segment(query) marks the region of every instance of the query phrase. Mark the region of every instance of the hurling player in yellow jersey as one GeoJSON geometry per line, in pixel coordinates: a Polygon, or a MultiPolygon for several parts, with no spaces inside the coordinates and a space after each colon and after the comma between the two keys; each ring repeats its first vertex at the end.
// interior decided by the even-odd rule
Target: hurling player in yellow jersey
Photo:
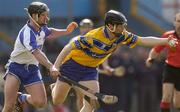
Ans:
{"type": "MultiPolygon", "coordinates": [[[[171,42],[171,46],[174,40],[170,38],[159,38],[150,36],[148,37],[141,37],[131,33],[126,30],[125,27],[127,24],[127,20],[125,16],[120,12],[113,10],[109,10],[105,15],[105,26],[89,31],[89,32],[82,36],[80,36],[75,40],[66,45],[62,51],[61,51],[56,60],[54,65],[55,67],[56,68],[60,70],[61,75],[65,76],[72,80],[76,81],[83,85],[88,87],[97,92],[99,92],[98,75],[96,68],[108,58],[112,53],[116,49],[120,46],[122,45],[126,45],[132,48],[137,45],[147,45],[151,46],[158,45],[162,45],[167,44],[171,42]]],[[[55,85],[52,90],[52,96],[54,105],[55,104],[62,104],[64,101],[71,87],[71,84],[64,80],[63,80],[60,75],[55,85]]],[[[86,106],[86,110],[81,109],[81,111],[87,112],[91,112],[94,110],[92,105],[85,105],[89,107],[87,108],[86,106]]]]}

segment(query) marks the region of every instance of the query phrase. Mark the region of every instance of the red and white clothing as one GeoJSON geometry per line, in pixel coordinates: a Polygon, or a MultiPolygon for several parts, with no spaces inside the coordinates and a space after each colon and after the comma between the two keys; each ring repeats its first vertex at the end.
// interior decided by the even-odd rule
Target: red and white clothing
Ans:
{"type": "Polygon", "coordinates": [[[166,63],[169,65],[173,66],[174,67],[180,68],[180,37],[178,37],[178,36],[174,30],[173,31],[169,31],[165,32],[162,36],[162,38],[168,38],[169,36],[173,36],[173,38],[176,38],[178,43],[176,47],[175,48],[169,47],[171,46],[165,45],[155,46],[153,49],[156,51],[154,52],[160,53],[163,49],[167,49],[168,50],[167,53],[166,63]]]}

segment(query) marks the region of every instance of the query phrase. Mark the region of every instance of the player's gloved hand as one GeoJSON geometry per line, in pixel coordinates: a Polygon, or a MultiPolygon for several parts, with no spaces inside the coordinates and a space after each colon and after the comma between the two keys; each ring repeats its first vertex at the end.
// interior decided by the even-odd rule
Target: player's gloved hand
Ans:
{"type": "Polygon", "coordinates": [[[107,71],[107,75],[111,76],[111,74],[112,76],[114,72],[114,68],[108,67],[106,67],[105,70],[107,71]]]}
{"type": "Polygon", "coordinates": [[[177,46],[178,42],[176,38],[173,38],[173,36],[171,34],[168,38],[168,44],[170,47],[174,47],[175,48],[177,46]]]}
{"type": "Polygon", "coordinates": [[[151,67],[154,61],[154,59],[150,58],[148,58],[145,63],[147,67],[151,67]]]}
{"type": "Polygon", "coordinates": [[[78,24],[76,22],[72,22],[66,27],[68,28],[66,28],[68,33],[70,33],[74,31],[74,29],[78,27],[78,24]]]}
{"type": "Polygon", "coordinates": [[[50,67],[50,75],[53,77],[58,77],[59,74],[60,76],[60,74],[57,68],[56,68],[54,65],[50,67]]]}

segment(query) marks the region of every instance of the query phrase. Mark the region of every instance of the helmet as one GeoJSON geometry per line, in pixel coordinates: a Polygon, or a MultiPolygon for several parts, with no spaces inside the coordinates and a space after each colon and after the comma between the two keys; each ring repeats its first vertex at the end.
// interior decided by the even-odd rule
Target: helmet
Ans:
{"type": "Polygon", "coordinates": [[[28,7],[28,11],[31,16],[32,14],[37,13],[39,15],[44,12],[49,11],[49,10],[48,6],[44,3],[40,2],[32,2],[28,7]]]}
{"type": "Polygon", "coordinates": [[[80,23],[79,25],[82,27],[93,27],[94,26],[93,22],[89,19],[83,19],[80,23]]]}
{"type": "Polygon", "coordinates": [[[124,24],[127,24],[127,20],[125,16],[123,16],[125,15],[121,13],[121,12],[113,10],[108,11],[105,15],[105,25],[110,24],[122,24],[120,25],[124,24]]]}

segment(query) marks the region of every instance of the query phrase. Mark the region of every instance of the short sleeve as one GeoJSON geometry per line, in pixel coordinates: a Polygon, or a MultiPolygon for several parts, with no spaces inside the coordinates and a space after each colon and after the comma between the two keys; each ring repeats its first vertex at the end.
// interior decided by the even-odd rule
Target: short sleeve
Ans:
{"type": "Polygon", "coordinates": [[[51,34],[52,30],[45,25],[45,26],[42,27],[42,29],[45,33],[45,37],[49,36],[51,34]]]}
{"type": "Polygon", "coordinates": [[[92,48],[93,43],[92,45],[93,41],[91,37],[83,36],[77,36],[79,37],[75,37],[77,38],[73,40],[72,43],[73,48],[79,48],[77,49],[88,48],[92,48]]]}
{"type": "Polygon", "coordinates": [[[30,51],[33,52],[34,50],[39,48],[36,41],[36,38],[33,32],[31,31],[27,32],[29,31],[26,31],[19,36],[23,36],[19,38],[21,39],[22,37],[23,39],[22,44],[23,44],[25,48],[26,48],[30,51]]]}
{"type": "Polygon", "coordinates": [[[139,36],[136,35],[130,32],[127,32],[123,35],[125,35],[125,41],[124,39],[123,44],[127,45],[129,48],[132,48],[136,46],[139,41],[139,36]]]}
{"type": "MultiPolygon", "coordinates": [[[[155,52],[159,53],[167,46],[165,45],[159,45],[152,48],[156,51],[155,52]]],[[[170,35],[167,35],[165,32],[161,37],[162,38],[166,38],[170,35]]]]}

